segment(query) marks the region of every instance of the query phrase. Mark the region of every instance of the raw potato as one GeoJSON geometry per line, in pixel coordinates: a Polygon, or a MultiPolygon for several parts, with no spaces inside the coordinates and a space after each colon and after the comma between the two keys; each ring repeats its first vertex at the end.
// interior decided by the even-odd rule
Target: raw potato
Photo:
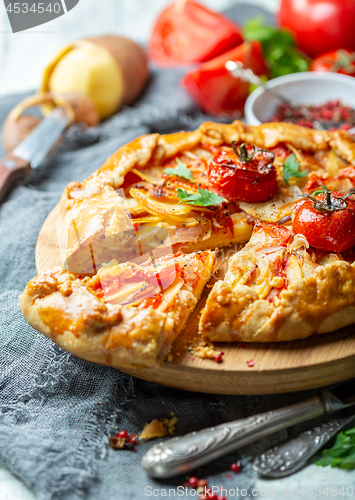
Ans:
{"type": "Polygon", "coordinates": [[[148,78],[149,74],[147,58],[142,48],[132,41],[126,38],[114,36],[101,36],[103,37],[85,39],[76,41],[63,48],[46,69],[43,76],[42,92],[51,91],[61,93],[76,91],[91,97],[101,118],[106,118],[112,115],[124,104],[131,104],[140,94],[148,78]]]}

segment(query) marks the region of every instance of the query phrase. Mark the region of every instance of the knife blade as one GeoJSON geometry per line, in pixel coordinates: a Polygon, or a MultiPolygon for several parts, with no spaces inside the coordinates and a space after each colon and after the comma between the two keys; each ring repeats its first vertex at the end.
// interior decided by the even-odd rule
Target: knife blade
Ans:
{"type": "Polygon", "coordinates": [[[191,470],[269,435],[297,424],[309,420],[347,408],[355,404],[355,385],[353,381],[331,391],[323,390],[317,395],[306,400],[289,406],[235,421],[225,423],[215,427],[205,429],[159,443],[148,450],[142,458],[142,465],[147,474],[156,478],[162,478],[173,477],[191,470]]]}
{"type": "Polygon", "coordinates": [[[36,168],[42,163],[57,140],[69,124],[69,119],[63,107],[57,107],[46,117],[39,124],[13,151],[5,156],[0,162],[0,204],[10,190],[19,180],[23,180],[30,174],[31,170],[36,168]]]}

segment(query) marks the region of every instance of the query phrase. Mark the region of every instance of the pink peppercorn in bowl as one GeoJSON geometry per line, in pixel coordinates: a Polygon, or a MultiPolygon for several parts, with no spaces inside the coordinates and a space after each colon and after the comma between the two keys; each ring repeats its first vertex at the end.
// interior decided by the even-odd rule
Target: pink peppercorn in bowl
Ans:
{"type": "MultiPolygon", "coordinates": [[[[314,115],[319,117],[319,121],[326,121],[326,118],[332,114],[339,117],[339,129],[343,121],[347,123],[340,128],[352,128],[355,117],[355,85],[355,78],[343,74],[320,72],[301,72],[279,77],[271,80],[267,83],[268,87],[280,92],[284,96],[301,105],[310,106],[310,116],[307,116],[307,121],[303,120],[285,119],[303,125],[310,126],[314,115]]],[[[275,117],[280,116],[281,101],[260,87],[248,96],[245,106],[245,118],[247,123],[256,126],[269,121],[275,121],[275,117]]]]}

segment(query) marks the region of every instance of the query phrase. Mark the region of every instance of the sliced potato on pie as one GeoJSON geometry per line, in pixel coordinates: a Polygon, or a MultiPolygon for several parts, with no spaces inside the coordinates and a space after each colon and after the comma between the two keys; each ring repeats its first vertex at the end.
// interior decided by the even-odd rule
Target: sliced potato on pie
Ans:
{"type": "Polygon", "coordinates": [[[204,285],[210,277],[214,263],[214,249],[237,243],[250,242],[231,258],[225,279],[216,283],[210,293],[200,321],[200,333],[211,340],[230,341],[267,342],[305,338],[311,334],[327,332],[355,322],[355,264],[341,254],[315,251],[303,236],[293,235],[288,226],[301,199],[323,185],[346,192],[355,186],[355,141],[348,132],[317,131],[286,123],[268,123],[255,127],[236,121],[230,125],[206,122],[198,130],[165,135],[153,134],[142,136],[121,148],[108,159],[103,166],[84,181],[70,183],[61,197],[61,216],[58,220],[57,231],[63,266],[40,274],[29,282],[21,298],[21,311],[32,326],[78,357],[110,366],[157,366],[163,361],[200,297],[204,285]],[[253,188],[253,202],[244,197],[221,195],[221,185],[212,180],[211,171],[220,166],[230,174],[228,193],[241,188],[233,175],[238,158],[240,172],[251,170],[255,156],[269,158],[267,166],[257,165],[259,178],[249,186],[249,194],[253,188]],[[262,200],[255,196],[265,171],[272,176],[273,191],[266,191],[262,200]]]}
{"type": "Polygon", "coordinates": [[[65,189],[61,199],[62,218],[63,266],[71,272],[92,273],[105,261],[118,258],[114,251],[119,245],[121,261],[135,258],[135,226],[154,224],[167,229],[174,251],[181,249],[186,252],[225,246],[234,243],[243,243],[249,240],[252,228],[248,221],[248,216],[275,223],[289,213],[290,206],[298,201],[308,177],[291,179],[289,187],[282,178],[283,156],[278,153],[280,144],[299,159],[302,170],[320,175],[344,166],[344,162],[355,162],[355,149],[348,133],[318,131],[286,123],[272,123],[254,127],[236,121],[232,125],[205,122],[195,131],[165,135],[153,134],[139,137],[113,154],[99,170],[82,182],[73,182],[65,189]],[[237,143],[246,142],[260,148],[274,148],[279,190],[277,197],[265,203],[238,203],[228,200],[214,206],[194,205],[182,202],[178,194],[179,188],[193,195],[200,189],[210,189],[207,170],[217,150],[231,150],[233,141],[237,143]],[[178,161],[182,162],[191,174],[184,178],[170,173],[178,168],[178,161]]]}

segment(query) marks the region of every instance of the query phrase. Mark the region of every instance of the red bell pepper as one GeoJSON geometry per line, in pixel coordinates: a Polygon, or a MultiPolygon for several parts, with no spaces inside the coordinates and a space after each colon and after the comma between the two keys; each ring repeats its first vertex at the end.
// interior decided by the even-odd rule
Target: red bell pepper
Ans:
{"type": "Polygon", "coordinates": [[[264,59],[260,42],[254,41],[252,42],[245,42],[241,45],[201,65],[184,76],[181,82],[183,86],[191,96],[200,106],[204,111],[213,115],[233,117],[238,118],[243,115],[245,102],[249,93],[250,85],[247,83],[233,77],[225,67],[226,61],[230,60],[242,62],[245,68],[250,68],[258,75],[268,75],[268,68],[264,59]]]}
{"type": "Polygon", "coordinates": [[[149,48],[150,55],[155,62],[160,65],[176,65],[207,61],[242,43],[243,39],[239,27],[223,15],[213,12],[194,0],[178,0],[166,8],[159,16],[153,30],[150,41],[149,48]]]}

